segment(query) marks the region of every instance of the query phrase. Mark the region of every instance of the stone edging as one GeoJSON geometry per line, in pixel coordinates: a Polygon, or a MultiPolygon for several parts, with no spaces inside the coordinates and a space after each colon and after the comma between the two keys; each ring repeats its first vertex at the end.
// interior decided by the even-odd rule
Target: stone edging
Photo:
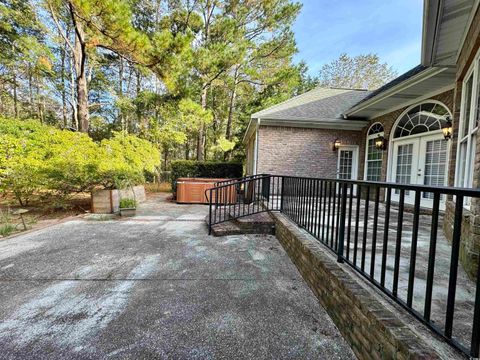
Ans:
{"type": "Polygon", "coordinates": [[[276,224],[276,236],[298,269],[302,276],[332,319],[359,359],[433,359],[446,358],[437,352],[432,344],[428,344],[409,327],[399,319],[399,314],[394,313],[373,296],[369,290],[351,273],[345,269],[346,265],[337,263],[335,257],[315,239],[297,226],[280,213],[272,213],[276,224]]]}

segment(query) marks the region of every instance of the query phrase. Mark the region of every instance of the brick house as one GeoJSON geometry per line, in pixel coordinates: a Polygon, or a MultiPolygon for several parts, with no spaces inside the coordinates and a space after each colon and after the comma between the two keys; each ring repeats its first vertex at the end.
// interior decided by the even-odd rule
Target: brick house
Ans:
{"type": "MultiPolygon", "coordinates": [[[[356,90],[319,88],[252,115],[244,140],[247,151],[247,174],[267,173],[313,177],[379,181],[437,186],[478,187],[480,178],[480,138],[477,133],[480,110],[480,16],[479,2],[474,0],[426,0],[424,4],[423,35],[421,64],[391,82],[372,92],[356,90]]],[[[480,203],[467,199],[464,205],[466,210],[462,228],[461,261],[469,274],[475,276],[480,250],[480,203]]],[[[451,236],[454,198],[446,198],[441,200],[441,207],[445,212],[443,228],[451,236]]],[[[430,194],[423,193],[421,205],[426,208],[433,206],[430,194]]],[[[413,201],[407,197],[406,202],[413,201]]]]}

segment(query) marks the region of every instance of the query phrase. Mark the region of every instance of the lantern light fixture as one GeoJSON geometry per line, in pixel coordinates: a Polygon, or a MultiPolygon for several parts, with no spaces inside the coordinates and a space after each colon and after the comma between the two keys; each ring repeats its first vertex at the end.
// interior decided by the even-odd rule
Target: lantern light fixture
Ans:
{"type": "Polygon", "coordinates": [[[337,138],[334,142],[332,148],[333,152],[334,151],[338,150],[341,145],[341,143],[339,139],[337,138]]]}
{"type": "Polygon", "coordinates": [[[447,141],[451,139],[453,130],[452,121],[450,117],[447,117],[445,126],[442,129],[443,135],[445,140],[447,141]]]}
{"type": "Polygon", "coordinates": [[[387,143],[385,137],[381,135],[379,135],[375,140],[375,145],[376,149],[381,150],[386,150],[387,146],[386,147],[387,143]]]}

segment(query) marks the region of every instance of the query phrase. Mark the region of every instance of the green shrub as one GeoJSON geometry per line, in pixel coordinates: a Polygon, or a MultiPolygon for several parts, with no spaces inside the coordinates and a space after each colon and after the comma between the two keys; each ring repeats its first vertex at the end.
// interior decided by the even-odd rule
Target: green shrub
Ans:
{"type": "Polygon", "coordinates": [[[22,206],[27,205],[33,196],[45,196],[54,197],[59,204],[73,193],[90,191],[95,187],[113,188],[139,184],[145,182],[145,174],[154,173],[160,164],[160,152],[152,143],[124,133],[115,133],[113,138],[96,143],[87,134],[59,129],[30,120],[26,121],[0,117],[0,191],[13,194],[22,206]]]}
{"type": "Polygon", "coordinates": [[[134,199],[126,198],[122,199],[121,199],[119,203],[119,207],[122,209],[125,209],[136,208],[137,203],[136,202],[134,199]]]}
{"type": "Polygon", "coordinates": [[[116,132],[113,138],[101,141],[101,149],[103,161],[101,162],[99,171],[102,178],[102,183],[105,188],[122,188],[128,185],[136,185],[145,183],[145,174],[155,174],[161,162],[159,150],[153,144],[146,140],[141,139],[135,136],[119,132],[116,132]]]}
{"type": "Polygon", "coordinates": [[[180,160],[171,162],[171,174],[172,188],[175,193],[176,189],[176,182],[178,178],[187,177],[216,178],[237,178],[242,176],[243,170],[242,164],[238,162],[202,162],[191,160],[180,160]]]}

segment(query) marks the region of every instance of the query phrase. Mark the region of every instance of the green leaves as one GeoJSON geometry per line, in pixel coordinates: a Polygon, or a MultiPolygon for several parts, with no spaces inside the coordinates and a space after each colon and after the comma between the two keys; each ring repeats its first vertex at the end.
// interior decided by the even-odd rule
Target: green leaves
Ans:
{"type": "Polygon", "coordinates": [[[158,149],[152,144],[135,136],[117,132],[111,139],[96,143],[86,134],[56,129],[50,126],[42,125],[35,121],[24,121],[0,118],[0,191],[13,194],[21,205],[25,205],[35,196],[50,196],[67,197],[76,192],[89,191],[99,185],[107,188],[122,187],[128,184],[139,184],[145,182],[145,173],[154,173],[161,162],[158,149]]]}

